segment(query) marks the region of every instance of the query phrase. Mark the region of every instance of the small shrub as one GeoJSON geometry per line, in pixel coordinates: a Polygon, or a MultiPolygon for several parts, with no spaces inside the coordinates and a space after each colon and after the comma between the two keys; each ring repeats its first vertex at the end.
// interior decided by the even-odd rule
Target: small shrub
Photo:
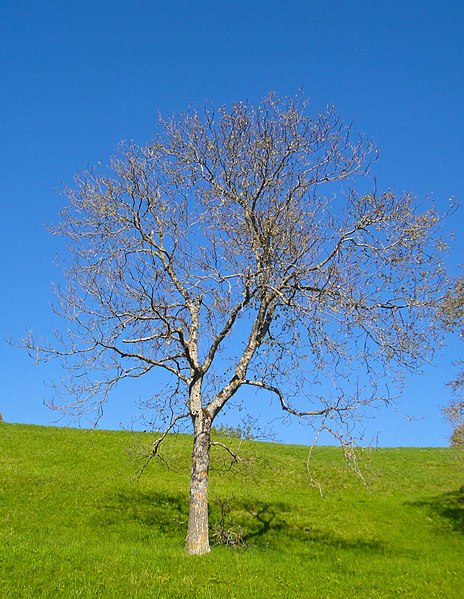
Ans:
{"type": "Polygon", "coordinates": [[[230,515],[231,509],[231,505],[227,500],[217,499],[215,503],[219,505],[220,513],[219,523],[210,526],[210,539],[212,546],[225,545],[235,547],[240,547],[244,548],[248,547],[244,537],[244,532],[243,528],[233,521],[230,515]]]}

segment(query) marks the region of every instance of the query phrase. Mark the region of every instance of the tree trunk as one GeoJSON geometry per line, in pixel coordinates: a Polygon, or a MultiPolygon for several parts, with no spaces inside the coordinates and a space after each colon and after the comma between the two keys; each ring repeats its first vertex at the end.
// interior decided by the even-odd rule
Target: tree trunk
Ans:
{"type": "Polygon", "coordinates": [[[190,496],[188,529],[186,543],[186,551],[190,554],[202,555],[210,552],[209,539],[208,504],[208,476],[210,461],[210,438],[211,422],[203,413],[194,418],[194,437],[190,483],[190,496]]]}

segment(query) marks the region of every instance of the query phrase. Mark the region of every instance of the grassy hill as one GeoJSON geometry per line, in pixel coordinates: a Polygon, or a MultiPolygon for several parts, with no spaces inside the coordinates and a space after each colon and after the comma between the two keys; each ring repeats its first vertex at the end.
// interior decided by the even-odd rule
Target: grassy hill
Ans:
{"type": "Polygon", "coordinates": [[[230,469],[222,448],[215,448],[211,478],[211,519],[214,530],[240,532],[248,546],[244,548],[217,546],[208,557],[188,557],[183,550],[187,516],[190,437],[181,435],[171,437],[164,453],[169,467],[160,462],[152,463],[138,480],[131,450],[150,439],[149,435],[101,431],[85,431],[1,423],[0,428],[0,597],[28,598],[49,597],[264,598],[284,597],[353,599],[358,598],[464,598],[464,470],[461,456],[452,449],[382,449],[363,453],[363,471],[370,488],[365,488],[347,467],[337,448],[316,448],[311,461],[314,475],[322,486],[323,496],[310,483],[306,469],[308,448],[247,442],[240,449],[250,459],[242,466],[230,469]]]}

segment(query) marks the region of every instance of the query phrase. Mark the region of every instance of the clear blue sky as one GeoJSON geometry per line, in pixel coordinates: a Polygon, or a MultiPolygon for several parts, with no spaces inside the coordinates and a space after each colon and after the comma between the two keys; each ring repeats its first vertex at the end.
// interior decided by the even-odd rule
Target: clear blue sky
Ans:
{"type": "MultiPolygon", "coordinates": [[[[22,351],[6,345],[5,335],[21,336],[28,327],[46,338],[57,324],[51,314],[51,283],[60,277],[54,262],[61,245],[47,233],[46,225],[54,223],[63,200],[56,192],[78,171],[98,161],[105,162],[121,139],[146,142],[154,128],[156,114],[185,110],[190,102],[202,104],[206,98],[218,104],[247,99],[255,103],[270,89],[287,96],[302,88],[316,110],[328,102],[378,145],[382,154],[375,168],[379,186],[434,197],[438,206],[446,206],[449,197],[464,198],[464,4],[460,1],[280,1],[273,0],[172,2],[127,0],[4,1],[0,10],[2,152],[0,258],[2,282],[0,321],[0,411],[6,421],[51,424],[57,417],[41,404],[53,394],[43,383],[57,373],[56,367],[36,366],[22,351]]],[[[377,436],[381,445],[446,445],[449,430],[438,409],[450,396],[445,384],[455,373],[452,363],[463,349],[454,339],[422,376],[411,378],[399,404],[399,412],[382,412],[366,423],[368,439],[377,436]],[[413,415],[417,420],[408,423],[404,417],[413,415]]],[[[108,407],[104,427],[130,426],[135,401],[143,395],[143,386],[132,391],[126,386],[108,407]]],[[[450,223],[456,232],[449,263],[455,274],[463,256],[464,207],[450,223]]],[[[298,426],[273,425],[279,439],[289,442],[309,442],[308,432],[298,426]]],[[[253,408],[266,422],[272,415],[266,402],[253,408]]]]}

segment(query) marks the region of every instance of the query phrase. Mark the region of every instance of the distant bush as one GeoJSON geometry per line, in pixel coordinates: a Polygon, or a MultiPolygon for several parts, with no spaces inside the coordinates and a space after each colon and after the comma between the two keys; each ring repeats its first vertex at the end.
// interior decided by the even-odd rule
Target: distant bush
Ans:
{"type": "Polygon", "coordinates": [[[464,368],[460,374],[458,379],[451,384],[457,396],[443,409],[443,412],[449,422],[453,426],[453,431],[450,438],[450,442],[451,446],[464,448],[464,401],[463,397],[464,387],[464,368]]]}
{"type": "Polygon", "coordinates": [[[218,427],[212,427],[211,432],[215,436],[233,439],[237,439],[250,440],[254,439],[254,435],[252,431],[251,425],[247,425],[243,426],[239,425],[235,427],[220,424],[218,427]]]}
{"type": "Polygon", "coordinates": [[[464,448],[464,424],[463,424],[456,426],[451,436],[450,441],[452,447],[459,447],[464,448]]]}

